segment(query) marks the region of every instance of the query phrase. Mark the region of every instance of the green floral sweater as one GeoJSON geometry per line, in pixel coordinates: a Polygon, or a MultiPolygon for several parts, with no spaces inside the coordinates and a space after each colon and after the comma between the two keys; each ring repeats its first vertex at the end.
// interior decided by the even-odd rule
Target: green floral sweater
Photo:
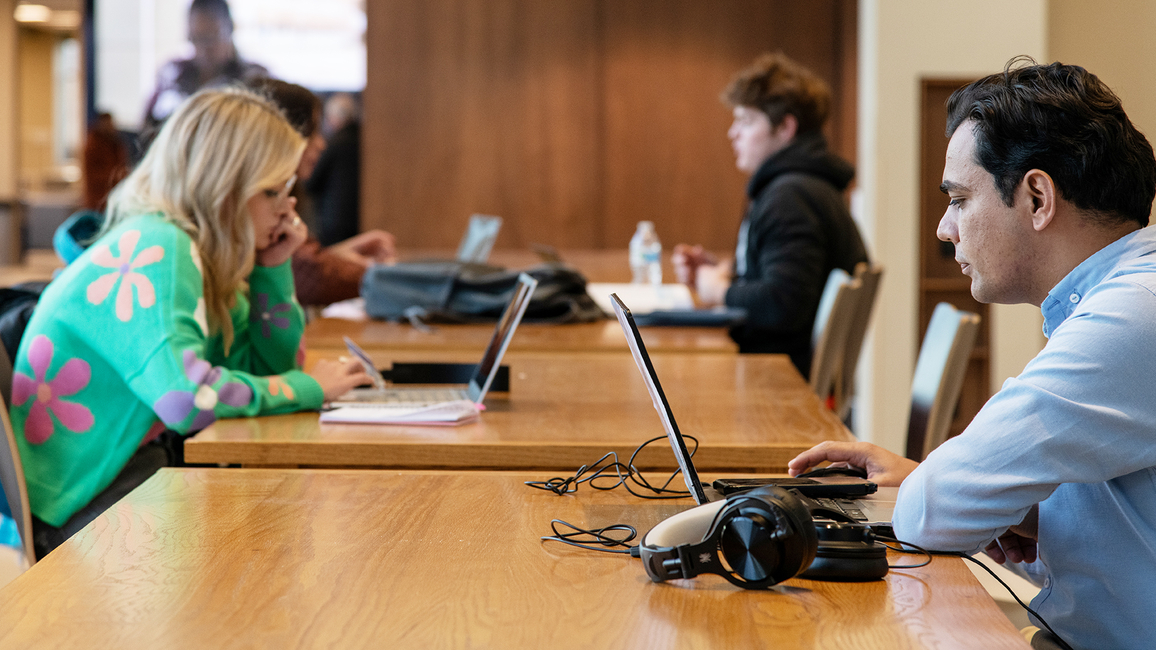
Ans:
{"type": "Polygon", "coordinates": [[[227,355],[220,335],[208,333],[200,256],[190,237],[158,213],[131,218],[96,242],[47,287],[24,334],[15,362],[11,416],[23,463],[32,512],[46,523],[59,527],[111,483],[137,449],[167,428],[184,434],[198,431],[220,417],[253,416],[319,408],[324,398],[320,384],[299,370],[298,356],[304,324],[304,314],[294,297],[291,264],[252,270],[248,296],[239,293],[231,313],[235,339],[227,355]]]}

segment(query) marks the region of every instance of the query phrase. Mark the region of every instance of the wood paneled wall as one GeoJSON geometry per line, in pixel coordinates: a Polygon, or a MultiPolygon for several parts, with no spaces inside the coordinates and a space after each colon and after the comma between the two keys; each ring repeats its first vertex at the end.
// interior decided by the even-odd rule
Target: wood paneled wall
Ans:
{"type": "Polygon", "coordinates": [[[855,0],[502,0],[375,0],[367,4],[368,75],[364,97],[362,226],[388,229],[405,248],[455,247],[470,213],[483,212],[506,218],[497,247],[514,248],[537,242],[564,248],[624,248],[638,220],[653,219],[665,245],[695,241],[713,249],[731,249],[744,204],[745,177],[736,170],[725,133],[731,117],[717,97],[731,76],[761,52],[780,49],[829,80],[836,96],[828,134],[835,149],[854,160],[855,0]]]}

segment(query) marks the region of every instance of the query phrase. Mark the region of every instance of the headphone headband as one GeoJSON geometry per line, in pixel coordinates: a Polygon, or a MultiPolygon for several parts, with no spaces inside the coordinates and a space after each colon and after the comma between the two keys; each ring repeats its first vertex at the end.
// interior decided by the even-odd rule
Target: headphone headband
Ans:
{"type": "Polygon", "coordinates": [[[817,535],[809,513],[794,495],[779,487],[769,486],[729,496],[726,501],[703,505],[667,519],[645,535],[640,545],[640,555],[650,578],[657,582],[673,579],[691,578],[704,573],[714,573],[741,587],[754,589],[768,587],[799,574],[810,565],[817,551],[817,535]]]}

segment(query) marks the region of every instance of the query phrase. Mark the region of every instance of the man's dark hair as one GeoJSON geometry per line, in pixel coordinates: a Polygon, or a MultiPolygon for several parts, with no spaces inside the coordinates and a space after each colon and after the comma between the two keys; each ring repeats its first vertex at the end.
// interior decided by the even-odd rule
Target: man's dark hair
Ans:
{"type": "Polygon", "coordinates": [[[762,54],[748,67],[736,74],[721,95],[721,99],[732,107],[745,106],[760,110],[767,115],[773,127],[777,127],[787,114],[794,115],[798,123],[797,134],[820,130],[827,118],[830,110],[831,94],[828,85],[820,78],[808,69],[779,52],[762,54]]]}
{"type": "Polygon", "coordinates": [[[976,162],[992,175],[1005,205],[1013,206],[1015,189],[1028,170],[1039,169],[1050,175],[1062,197],[1103,224],[1134,222],[1146,227],[1156,191],[1156,159],[1149,141],[1136,129],[1123,110],[1120,99],[1100,79],[1080,66],[1057,64],[1039,65],[1026,56],[1010,60],[1002,73],[990,75],[955,91],[948,101],[947,137],[951,137],[960,125],[969,120],[976,136],[976,162]]]}
{"type": "Polygon", "coordinates": [[[266,97],[283,112],[287,120],[299,134],[307,139],[313,136],[319,127],[318,118],[321,111],[321,102],[313,92],[303,86],[271,78],[258,78],[245,84],[251,89],[266,97]]]}
{"type": "Polygon", "coordinates": [[[229,6],[226,0],[193,0],[189,8],[189,13],[199,12],[213,16],[227,25],[230,31],[234,29],[234,24],[229,6]]]}

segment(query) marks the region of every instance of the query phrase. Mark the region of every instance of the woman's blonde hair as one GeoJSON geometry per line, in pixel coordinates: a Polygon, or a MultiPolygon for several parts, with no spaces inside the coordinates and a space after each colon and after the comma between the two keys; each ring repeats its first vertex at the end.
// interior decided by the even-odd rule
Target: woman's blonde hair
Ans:
{"type": "Polygon", "coordinates": [[[101,235],[132,216],[158,211],[190,236],[198,248],[202,264],[205,301],[210,330],[222,333],[226,352],[231,346],[234,334],[229,311],[235,304],[237,292],[246,290],[246,279],[252,271],[255,257],[255,237],[246,201],[259,192],[283,185],[295,171],[306,141],[290,126],[279,109],[257,94],[238,88],[204,90],[191,96],[168,118],[138,166],[111,194],[101,235]]]}

